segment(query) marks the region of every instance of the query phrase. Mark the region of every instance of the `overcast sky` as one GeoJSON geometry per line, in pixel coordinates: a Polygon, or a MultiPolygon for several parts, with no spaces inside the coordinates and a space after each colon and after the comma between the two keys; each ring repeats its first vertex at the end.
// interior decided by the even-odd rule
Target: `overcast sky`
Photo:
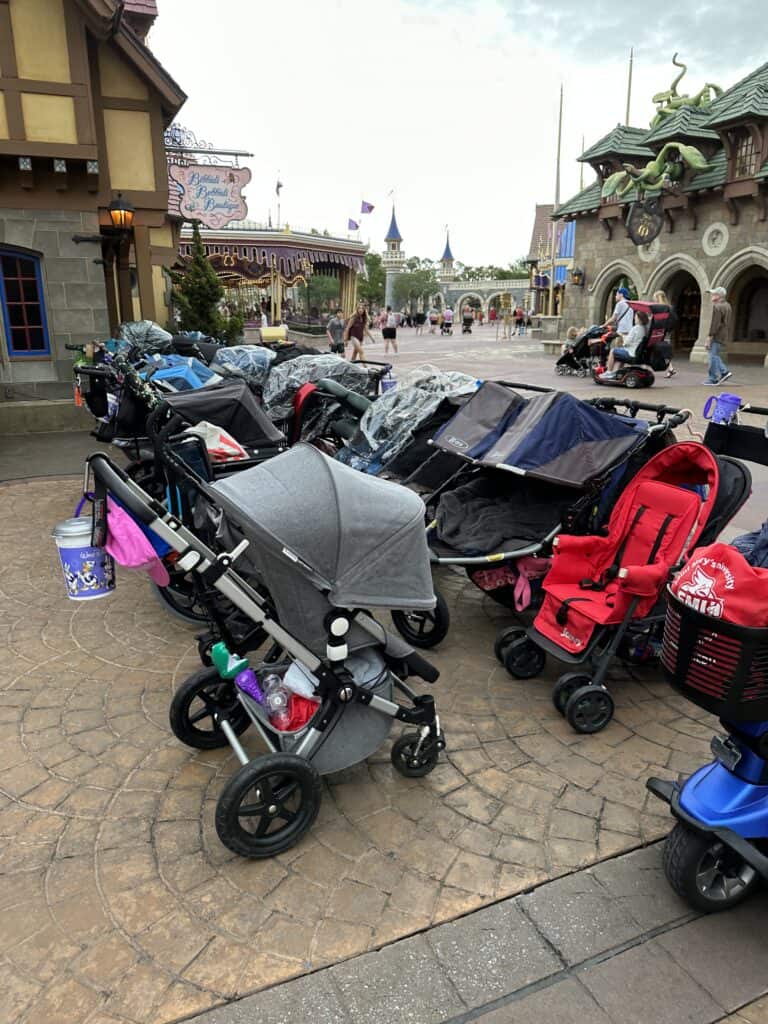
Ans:
{"type": "MultiPolygon", "coordinates": [[[[346,236],[348,216],[362,222],[361,238],[381,250],[391,214],[389,193],[393,191],[406,254],[439,259],[449,223],[454,256],[465,263],[506,263],[527,252],[535,203],[553,201],[558,97],[561,81],[565,89],[561,200],[578,191],[581,139],[589,145],[625,118],[628,49],[636,47],[631,124],[644,127],[653,115],[652,94],[668,88],[676,72],[670,61],[676,49],[690,68],[678,92],[696,93],[707,80],[728,87],[766,59],[758,5],[690,0],[648,0],[633,6],[616,0],[288,0],[271,3],[237,0],[158,0],[160,15],[148,42],[189,96],[178,121],[220,147],[250,150],[253,179],[246,193],[250,218],[263,222],[277,214],[274,190],[278,172],[282,183],[282,220],[299,229],[315,228],[346,236]],[[376,205],[373,215],[358,217],[362,198],[376,205]]],[[[586,167],[585,185],[595,178],[586,167]]]]}

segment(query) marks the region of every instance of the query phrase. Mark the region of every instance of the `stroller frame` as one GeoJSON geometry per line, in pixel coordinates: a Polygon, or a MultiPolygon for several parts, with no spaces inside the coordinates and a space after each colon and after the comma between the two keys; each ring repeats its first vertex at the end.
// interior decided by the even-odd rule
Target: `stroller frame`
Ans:
{"type": "MultiPolygon", "coordinates": [[[[124,473],[108,456],[99,452],[87,458],[82,493],[89,494],[91,477],[95,481],[96,508],[109,492],[138,520],[178,552],[180,567],[199,575],[205,584],[213,587],[286,653],[319,681],[315,692],[321,703],[291,755],[283,753],[276,739],[280,734],[266,726],[249,706],[247,696],[238,694],[238,699],[270,751],[291,763],[296,759],[310,764],[346,707],[359,703],[389,717],[419,727],[406,748],[401,747],[392,762],[403,774],[422,775],[431,770],[445,745],[433,696],[416,694],[404,681],[412,674],[431,684],[440,676],[437,669],[405,645],[389,635],[373,617],[360,610],[335,609],[327,615],[327,659],[321,659],[274,620],[268,602],[232,566],[251,544],[246,538],[231,551],[217,553],[124,473]],[[343,665],[348,652],[345,637],[353,622],[382,646],[382,653],[394,686],[413,704],[410,708],[359,687],[343,665]]],[[[213,725],[225,736],[243,770],[259,761],[252,761],[241,744],[226,708],[213,710],[213,725]]],[[[331,586],[295,553],[283,546],[282,553],[306,577],[326,590],[331,586]]],[[[196,487],[215,503],[217,496],[179,460],[178,469],[193,479],[196,487]]],[[[232,848],[237,852],[252,857],[270,856],[281,850],[271,849],[267,852],[232,848]]],[[[317,808],[300,833],[304,833],[316,816],[317,808]]]]}

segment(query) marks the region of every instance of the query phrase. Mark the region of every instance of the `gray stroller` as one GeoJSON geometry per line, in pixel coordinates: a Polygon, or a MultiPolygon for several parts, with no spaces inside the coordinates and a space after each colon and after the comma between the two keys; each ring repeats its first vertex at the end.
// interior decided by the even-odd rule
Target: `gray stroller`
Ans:
{"type": "Polygon", "coordinates": [[[236,854],[253,858],[271,857],[290,848],[308,831],[317,815],[321,798],[320,775],[335,772],[364,760],[383,745],[393,718],[416,727],[396,740],[390,757],[396,770],[406,777],[421,777],[433,770],[444,744],[433,696],[416,694],[405,682],[410,675],[434,683],[440,673],[398,637],[390,635],[365,609],[429,610],[435,603],[420,497],[405,488],[361,474],[330,459],[312,446],[301,444],[263,464],[210,485],[179,462],[217,522],[217,551],[202,541],[101,452],[88,458],[85,491],[94,476],[94,524],[103,523],[107,494],[112,496],[137,520],[178,553],[177,567],[198,574],[271,639],[272,647],[256,664],[220,646],[212,668],[202,669],[180,685],[173,699],[170,717],[174,733],[187,744],[204,750],[229,745],[242,766],[222,790],[216,809],[216,828],[221,841],[236,854]],[[317,708],[301,727],[276,729],[264,707],[235,673],[247,668],[257,680],[299,669],[310,680],[317,708]],[[251,758],[237,738],[252,724],[270,752],[251,758]],[[407,706],[391,699],[396,689],[409,700],[407,706]]]}

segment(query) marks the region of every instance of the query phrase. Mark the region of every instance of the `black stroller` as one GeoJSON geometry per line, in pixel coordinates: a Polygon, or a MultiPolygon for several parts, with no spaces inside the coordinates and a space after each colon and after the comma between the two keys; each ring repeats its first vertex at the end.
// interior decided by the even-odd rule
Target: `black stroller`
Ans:
{"type": "Polygon", "coordinates": [[[472,334],[472,327],[474,318],[472,312],[468,313],[465,311],[462,316],[462,334],[472,334]]]}
{"type": "Polygon", "coordinates": [[[219,647],[217,666],[196,673],[179,687],[171,704],[171,725],[176,736],[192,747],[208,749],[230,745],[242,767],[223,789],[216,808],[216,829],[223,843],[238,855],[254,858],[271,857],[294,846],[314,823],[321,801],[320,775],[341,770],[372,755],[386,739],[393,718],[417,727],[394,743],[390,757],[396,770],[407,777],[421,777],[433,770],[444,743],[432,695],[417,695],[405,682],[410,675],[435,683],[438,671],[360,608],[430,608],[434,600],[420,499],[407,489],[362,475],[331,460],[310,445],[300,445],[268,462],[210,486],[189,473],[204,498],[220,512],[220,537],[234,546],[218,553],[147,494],[101,452],[88,458],[85,491],[94,478],[97,511],[110,493],[132,516],[173,548],[187,571],[197,573],[273,641],[273,649],[245,675],[264,682],[270,674],[284,680],[295,665],[310,684],[317,709],[297,729],[278,729],[241,675],[248,666],[247,660],[219,647]],[[237,738],[252,724],[269,752],[251,758],[237,738]],[[395,688],[408,698],[408,706],[391,699],[395,688]],[[271,600],[264,597],[261,587],[268,587],[271,600]]]}
{"type": "Polygon", "coordinates": [[[607,354],[607,347],[602,338],[606,330],[601,325],[593,325],[584,332],[571,344],[566,344],[564,351],[555,364],[555,372],[559,375],[573,375],[581,377],[586,377],[590,376],[594,368],[600,365],[605,366],[607,354]]]}

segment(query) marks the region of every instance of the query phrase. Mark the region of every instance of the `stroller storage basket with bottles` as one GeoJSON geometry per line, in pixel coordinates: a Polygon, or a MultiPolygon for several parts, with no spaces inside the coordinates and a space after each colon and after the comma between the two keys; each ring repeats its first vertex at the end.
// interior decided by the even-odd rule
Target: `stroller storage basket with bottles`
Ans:
{"type": "Polygon", "coordinates": [[[175,735],[190,745],[205,749],[229,744],[242,766],[223,789],[216,811],[216,827],[222,842],[239,855],[256,858],[272,856],[293,846],[313,824],[321,799],[320,773],[359,762],[379,749],[393,718],[416,727],[393,744],[391,756],[394,767],[409,778],[428,774],[444,745],[432,695],[417,695],[406,683],[409,674],[434,683],[437,670],[360,608],[430,609],[435,601],[423,528],[424,505],[416,494],[398,485],[371,478],[332,461],[310,445],[301,444],[267,462],[209,485],[189,471],[204,498],[219,509],[238,542],[232,551],[215,551],[100,452],[89,457],[86,490],[93,475],[96,510],[110,494],[136,519],[177,552],[180,568],[199,575],[274,643],[264,662],[250,667],[260,674],[273,662],[294,662],[311,681],[317,709],[286,747],[285,738],[253,704],[254,698],[234,680],[249,667],[247,659],[214,647],[214,667],[197,672],[179,687],[171,705],[171,721],[175,735]],[[237,737],[253,724],[270,753],[250,758],[237,737]],[[340,729],[350,714],[362,717],[355,727],[340,729]],[[366,727],[371,715],[382,718],[384,726],[366,727]],[[405,695],[408,704],[391,700],[392,689],[405,695]]]}

